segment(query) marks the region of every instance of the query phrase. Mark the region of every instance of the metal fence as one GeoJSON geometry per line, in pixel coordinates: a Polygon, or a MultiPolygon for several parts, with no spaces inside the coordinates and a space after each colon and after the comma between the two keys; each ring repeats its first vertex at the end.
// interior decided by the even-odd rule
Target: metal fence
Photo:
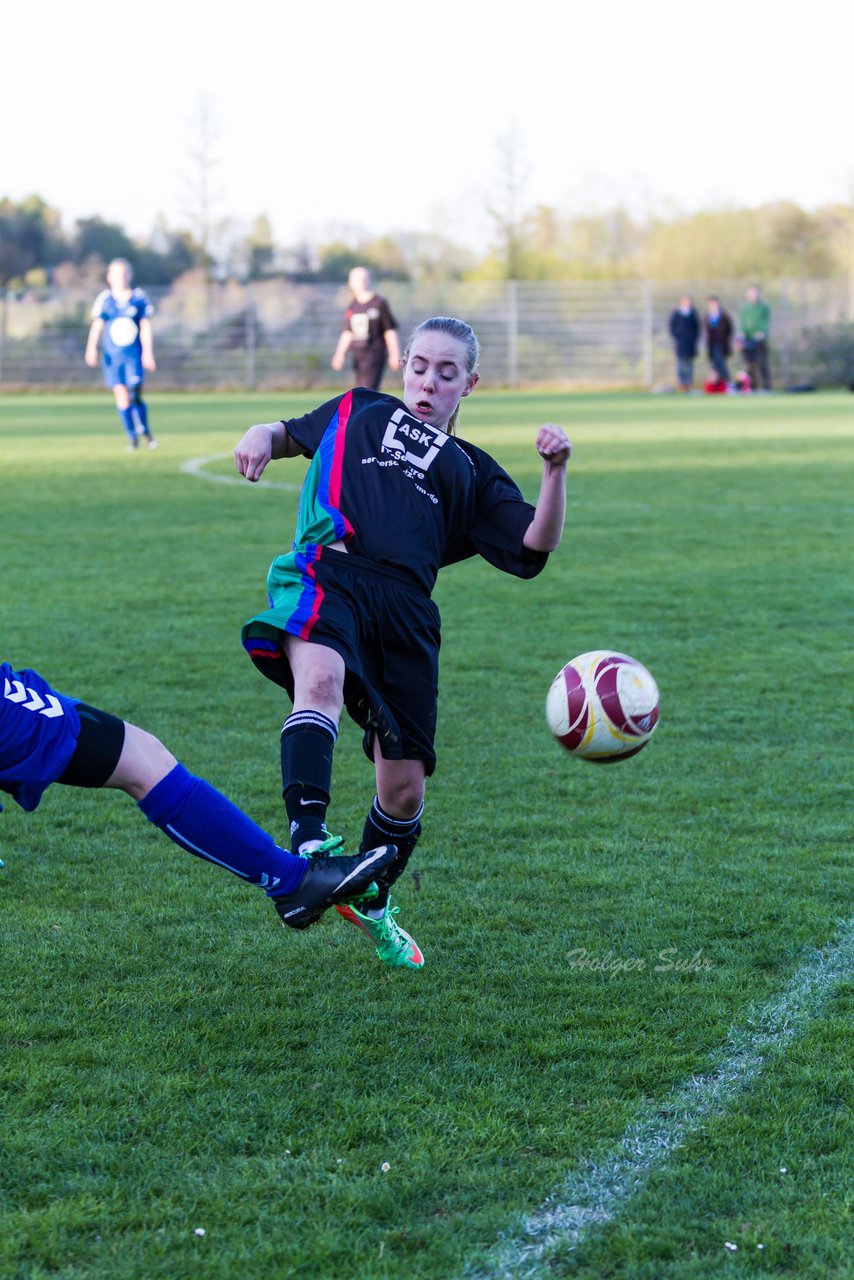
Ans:
{"type": "MultiPolygon", "coordinates": [[[[690,292],[701,312],[706,294],[716,293],[736,320],[747,280],[678,282],[540,282],[389,284],[385,289],[404,336],[424,317],[434,314],[459,315],[474,326],[482,346],[481,371],[487,385],[503,387],[554,385],[573,387],[653,387],[674,382],[672,347],[668,332],[668,317],[682,291],[690,292]]],[[[147,290],[155,308],[154,325],[157,371],[152,384],[159,389],[290,389],[346,385],[347,374],[333,374],[329,362],[341,325],[348,292],[335,285],[295,284],[276,279],[246,284],[235,281],[209,282],[193,272],[166,290],[147,290]]],[[[100,375],[82,362],[93,293],[71,289],[34,291],[0,298],[0,390],[99,387],[100,375]]],[[[772,371],[777,385],[801,381],[829,384],[854,382],[854,282],[844,279],[765,281],[764,294],[772,309],[771,343],[772,371]]]]}

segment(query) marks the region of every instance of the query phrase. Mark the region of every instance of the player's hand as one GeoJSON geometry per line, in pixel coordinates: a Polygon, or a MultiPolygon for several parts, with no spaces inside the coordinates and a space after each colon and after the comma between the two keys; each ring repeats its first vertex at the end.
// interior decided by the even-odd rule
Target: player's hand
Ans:
{"type": "Polygon", "coordinates": [[[334,355],[331,361],[331,366],[334,371],[341,371],[344,367],[344,357],[342,356],[334,355]]]}
{"type": "Polygon", "coordinates": [[[395,372],[400,370],[401,367],[401,363],[399,359],[393,359],[389,358],[389,366],[390,370],[395,372]]]}
{"type": "Polygon", "coordinates": [[[149,372],[156,372],[156,363],[153,355],[143,355],[142,362],[144,369],[149,372]]]}
{"type": "Polygon", "coordinates": [[[98,361],[98,355],[97,350],[93,351],[87,348],[85,354],[84,358],[86,365],[92,368],[97,367],[98,361]]]}
{"type": "Polygon", "coordinates": [[[563,429],[553,424],[545,424],[539,428],[536,440],[537,451],[544,460],[553,465],[566,465],[572,453],[572,445],[563,429]]]}
{"type": "Polygon", "coordinates": [[[250,427],[241,439],[235,449],[234,454],[237,470],[250,481],[255,482],[260,478],[271,459],[275,428],[281,424],[256,424],[250,427]]]}

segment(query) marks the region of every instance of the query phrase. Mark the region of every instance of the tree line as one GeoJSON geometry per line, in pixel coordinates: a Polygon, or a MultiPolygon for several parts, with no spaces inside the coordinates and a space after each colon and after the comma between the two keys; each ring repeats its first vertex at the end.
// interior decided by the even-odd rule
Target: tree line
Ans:
{"type": "Polygon", "coordinates": [[[95,215],[77,220],[72,229],[65,228],[60,212],[36,194],[19,201],[0,199],[0,285],[9,290],[100,280],[104,264],[118,256],[130,260],[138,284],[164,287],[189,269],[203,267],[216,276],[253,280],[279,275],[298,281],[343,282],[354,265],[365,264],[386,280],[526,280],[545,281],[653,279],[678,282],[707,279],[854,276],[854,204],[837,203],[811,212],[790,201],[771,202],[755,208],[727,208],[640,218],[621,207],[589,213],[568,213],[545,206],[518,212],[508,204],[490,212],[493,223],[492,245],[480,254],[437,234],[401,233],[284,247],[275,243],[268,218],[260,216],[248,227],[226,219],[205,236],[169,227],[161,218],[146,239],[133,238],[124,227],[95,215]]]}

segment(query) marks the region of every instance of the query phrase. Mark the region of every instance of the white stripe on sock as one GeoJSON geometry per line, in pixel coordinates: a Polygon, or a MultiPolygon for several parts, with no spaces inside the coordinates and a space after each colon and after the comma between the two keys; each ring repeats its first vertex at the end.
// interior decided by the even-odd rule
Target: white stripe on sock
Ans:
{"type": "Polygon", "coordinates": [[[372,806],[371,818],[373,822],[381,831],[390,836],[400,836],[412,834],[423,814],[424,808],[423,802],[417,813],[412,819],[404,820],[395,819],[386,813],[379,804],[378,797],[375,797],[372,806]]]}
{"type": "Polygon", "coordinates": [[[337,739],[338,729],[334,721],[319,712],[308,710],[297,713],[293,713],[284,720],[281,733],[306,727],[312,727],[320,729],[328,733],[334,743],[337,739]]]}

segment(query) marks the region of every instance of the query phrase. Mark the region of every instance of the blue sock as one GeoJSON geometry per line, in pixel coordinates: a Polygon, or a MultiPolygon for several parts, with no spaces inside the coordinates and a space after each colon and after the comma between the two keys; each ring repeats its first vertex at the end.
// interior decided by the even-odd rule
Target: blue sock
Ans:
{"type": "Polygon", "coordinates": [[[189,852],[226,868],[238,876],[276,896],[293,892],[299,887],[308,863],[276,845],[271,836],[258,826],[224,796],[202,779],[194,777],[181,764],[177,764],[139,803],[139,807],[148,819],[176,843],[189,852]]]}
{"type": "Polygon", "coordinates": [[[136,446],[136,429],[132,410],[129,406],[127,409],[117,409],[118,414],[127,433],[132,443],[136,446]]]}
{"type": "Polygon", "coordinates": [[[146,438],[151,439],[151,433],[149,429],[148,422],[147,406],[141,398],[137,398],[131,405],[132,410],[146,438]]]}

